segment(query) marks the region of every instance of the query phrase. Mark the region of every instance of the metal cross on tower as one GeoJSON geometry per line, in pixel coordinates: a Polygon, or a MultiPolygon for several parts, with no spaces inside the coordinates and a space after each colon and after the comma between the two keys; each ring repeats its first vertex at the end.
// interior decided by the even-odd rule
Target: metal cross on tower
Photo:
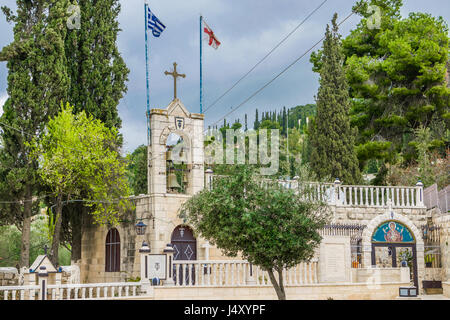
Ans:
{"type": "Polygon", "coordinates": [[[180,77],[185,78],[186,76],[185,74],[181,74],[177,73],[176,66],[177,68],[177,63],[175,62],[172,64],[174,65],[174,69],[173,72],[164,71],[165,75],[171,75],[174,79],[174,101],[177,97],[177,77],[180,77]]]}

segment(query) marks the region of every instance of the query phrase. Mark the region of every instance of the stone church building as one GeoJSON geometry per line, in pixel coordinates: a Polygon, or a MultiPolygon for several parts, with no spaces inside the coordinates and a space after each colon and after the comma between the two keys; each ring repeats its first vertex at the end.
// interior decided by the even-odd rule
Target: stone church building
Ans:
{"type": "MultiPolygon", "coordinates": [[[[179,99],[175,99],[164,109],[151,109],[150,114],[150,125],[148,153],[148,194],[132,196],[137,209],[116,227],[98,226],[87,222],[83,227],[80,269],[82,283],[126,281],[140,276],[139,248],[145,240],[153,253],[161,254],[168,243],[172,244],[174,251],[173,260],[226,260],[219,250],[200,237],[178,217],[178,210],[183,202],[197,192],[208,186],[213,174],[210,169],[205,168],[203,142],[204,114],[190,113],[179,99]],[[173,164],[171,153],[181,140],[184,146],[176,151],[183,161],[173,164]],[[147,225],[144,235],[137,235],[136,226],[139,222],[147,225]]],[[[424,204],[424,189],[420,181],[416,186],[392,187],[342,185],[337,179],[334,183],[322,184],[313,184],[321,194],[328,194],[327,200],[333,213],[332,222],[322,231],[323,241],[315,257],[319,264],[320,282],[353,281],[364,277],[365,268],[373,266],[389,269],[409,265],[411,273],[411,284],[421,287],[436,286],[450,279],[449,233],[450,227],[450,215],[434,210],[428,210],[424,204]]],[[[282,182],[289,187],[296,187],[296,180],[282,182]]]]}

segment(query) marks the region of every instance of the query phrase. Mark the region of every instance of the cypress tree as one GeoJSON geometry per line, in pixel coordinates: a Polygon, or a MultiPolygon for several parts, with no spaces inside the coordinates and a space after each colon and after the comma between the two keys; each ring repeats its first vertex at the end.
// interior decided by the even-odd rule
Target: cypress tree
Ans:
{"type": "Polygon", "coordinates": [[[7,61],[8,75],[7,80],[8,84],[7,91],[9,97],[3,108],[4,112],[0,119],[1,135],[3,146],[0,156],[0,169],[2,198],[19,202],[10,204],[4,211],[9,213],[11,219],[22,231],[22,240],[20,266],[29,266],[30,236],[31,219],[32,215],[39,213],[37,201],[32,201],[32,197],[41,196],[43,191],[42,182],[37,174],[38,162],[32,159],[29,144],[34,137],[40,137],[43,133],[46,125],[50,118],[56,115],[60,108],[61,102],[67,100],[68,80],[64,47],[64,41],[67,30],[66,26],[68,1],[64,0],[16,0],[17,11],[15,16],[8,7],[1,7],[8,22],[14,23],[14,41],[0,51],[0,61],[7,61]]]}
{"type": "Polygon", "coordinates": [[[255,114],[254,129],[254,130],[258,130],[259,126],[260,122],[259,124],[258,113],[258,109],[256,109],[255,114]]]}
{"type": "Polygon", "coordinates": [[[342,46],[337,24],[337,13],[332,18],[332,31],[328,24],[323,45],[322,66],[320,70],[320,85],[317,97],[317,115],[311,126],[311,144],[312,150],[310,158],[311,167],[320,180],[326,177],[333,178],[340,178],[345,184],[356,184],[361,178],[356,153],[354,147],[354,138],[357,132],[350,127],[349,111],[350,107],[348,88],[343,67],[344,57],[342,51],[342,46]]]}
{"type": "Polygon", "coordinates": [[[120,100],[127,91],[126,82],[128,78],[129,71],[117,47],[117,36],[120,31],[118,18],[121,8],[119,0],[78,0],[81,13],[80,30],[74,29],[69,31],[66,41],[66,52],[68,63],[70,80],[69,103],[75,107],[74,112],[84,111],[105,123],[107,127],[120,129],[121,123],[117,108],[120,100]]]}
{"type": "MultiPolygon", "coordinates": [[[[81,12],[80,29],[73,29],[68,32],[65,41],[66,54],[70,79],[69,98],[70,104],[74,106],[74,113],[83,111],[102,121],[108,128],[121,128],[121,120],[118,113],[118,107],[120,100],[127,91],[126,82],[128,78],[129,71],[117,47],[117,37],[120,30],[118,22],[118,18],[121,8],[119,0],[79,0],[78,4],[81,12]]],[[[63,209],[63,215],[64,223],[63,228],[65,237],[61,240],[72,244],[72,260],[81,259],[81,227],[83,219],[89,212],[89,208],[78,202],[65,205],[63,209]]],[[[118,150],[121,146],[123,140],[120,138],[120,145],[115,146],[118,150]]],[[[82,191],[81,196],[86,193],[82,191]]]]}

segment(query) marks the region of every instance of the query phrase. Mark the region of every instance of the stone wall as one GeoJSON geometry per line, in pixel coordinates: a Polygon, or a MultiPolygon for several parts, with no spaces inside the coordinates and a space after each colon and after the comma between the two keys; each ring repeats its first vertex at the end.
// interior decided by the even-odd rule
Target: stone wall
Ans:
{"type": "Polygon", "coordinates": [[[409,268],[363,268],[355,269],[355,268],[351,270],[353,283],[365,283],[371,285],[377,282],[382,282],[380,283],[389,282],[408,282],[410,277],[409,272],[409,268]]]}
{"type": "Polygon", "coordinates": [[[442,283],[443,289],[443,295],[448,298],[450,298],[450,282],[444,282],[442,283]]]}
{"type": "MultiPolygon", "coordinates": [[[[333,213],[333,223],[349,224],[353,224],[357,223],[361,224],[366,225],[373,219],[377,216],[383,214],[387,213],[387,208],[383,207],[363,207],[341,206],[332,207],[333,213]]],[[[426,208],[394,208],[393,211],[397,214],[404,215],[409,219],[419,228],[426,223],[427,215],[426,208]]]]}
{"type": "MultiPolygon", "coordinates": [[[[331,298],[335,300],[390,300],[395,299],[398,295],[399,286],[408,286],[409,283],[396,282],[394,283],[382,283],[377,286],[369,287],[365,284],[353,284],[349,283],[339,284],[320,284],[296,286],[289,286],[285,288],[287,300],[325,300],[331,298]]],[[[224,300],[278,300],[276,293],[272,286],[267,286],[263,287],[257,286],[233,287],[225,287],[212,286],[208,287],[153,287],[153,300],[213,300],[217,299],[224,300]]]]}
{"type": "Polygon", "coordinates": [[[19,275],[18,270],[14,267],[6,267],[4,268],[0,268],[0,285],[3,286],[14,286],[19,285],[19,275]]]}
{"type": "Polygon", "coordinates": [[[450,239],[450,214],[442,214],[438,213],[433,215],[433,223],[438,226],[442,228],[441,230],[440,237],[441,261],[442,265],[442,273],[441,275],[442,281],[450,281],[450,249],[449,245],[450,239]]]}
{"type": "MultiPolygon", "coordinates": [[[[21,284],[20,274],[15,267],[8,267],[6,268],[0,268],[0,286],[16,286],[23,285],[23,281],[21,284]]],[[[69,284],[71,275],[69,272],[65,272],[63,271],[61,275],[61,284],[69,284]]],[[[49,280],[54,282],[54,274],[49,274],[49,280]]],[[[28,273],[24,273],[24,282],[29,279],[25,280],[25,276],[29,278],[32,274],[28,273]]],[[[37,282],[37,277],[35,273],[34,275],[37,282]]]]}

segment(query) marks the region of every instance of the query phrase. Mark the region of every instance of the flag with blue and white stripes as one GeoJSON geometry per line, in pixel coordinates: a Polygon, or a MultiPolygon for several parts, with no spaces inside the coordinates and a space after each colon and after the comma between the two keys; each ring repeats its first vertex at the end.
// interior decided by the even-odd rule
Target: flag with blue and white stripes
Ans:
{"type": "Polygon", "coordinates": [[[152,30],[152,32],[153,36],[158,37],[159,37],[166,27],[165,26],[152,12],[148,6],[147,7],[147,30],[152,30]]]}

